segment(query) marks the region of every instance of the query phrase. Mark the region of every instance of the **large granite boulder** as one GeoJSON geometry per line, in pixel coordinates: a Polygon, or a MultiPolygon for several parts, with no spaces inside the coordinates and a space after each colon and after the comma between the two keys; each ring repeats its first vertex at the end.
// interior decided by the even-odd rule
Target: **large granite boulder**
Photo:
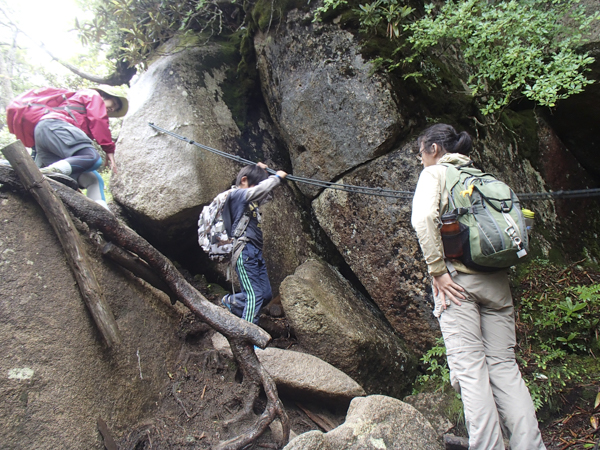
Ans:
{"type": "MultiPolygon", "coordinates": [[[[313,203],[313,208],[319,222],[389,322],[411,348],[417,351],[422,351],[433,344],[438,333],[439,326],[432,313],[429,279],[417,239],[410,222],[412,201],[410,193],[406,198],[393,198],[355,194],[337,190],[325,190],[313,203]]],[[[347,184],[366,185],[373,187],[383,187],[400,191],[413,191],[421,170],[409,144],[362,167],[343,177],[340,181],[347,184]]]]}
{"type": "Polygon", "coordinates": [[[107,349],[85,305],[57,238],[38,205],[29,198],[3,192],[0,197],[0,348],[0,446],[4,449],[105,449],[96,423],[100,417],[114,430],[127,428],[133,423],[149,420],[156,411],[168,378],[182,345],[175,332],[181,316],[171,307],[168,297],[102,259],[95,247],[87,245],[91,264],[120,330],[122,344],[112,349],[107,349]]]}
{"type": "Polygon", "coordinates": [[[304,353],[270,347],[264,350],[257,350],[257,355],[260,362],[271,375],[276,383],[281,394],[287,397],[302,401],[320,402],[330,406],[338,406],[347,407],[353,398],[367,395],[361,386],[341,371],[317,357],[304,353]]]}
{"type": "MultiPolygon", "coordinates": [[[[116,154],[119,172],[111,178],[111,191],[115,199],[123,208],[137,230],[168,255],[186,263],[197,265],[225,279],[226,266],[212,264],[196,243],[197,219],[202,206],[210,203],[217,194],[229,188],[243,165],[152,129],[147,123],[151,123],[215,149],[253,161],[261,159],[270,164],[280,164],[282,159],[273,128],[266,117],[257,111],[256,122],[246,124],[246,135],[242,135],[224,98],[226,89],[233,89],[226,77],[235,65],[226,48],[213,44],[200,45],[193,39],[184,42],[174,38],[163,48],[166,55],[153,62],[129,91],[130,107],[121,131],[116,154]]],[[[314,239],[305,231],[304,218],[292,191],[285,185],[274,191],[272,201],[262,208],[265,239],[264,253],[274,290],[277,296],[279,283],[307,258],[313,255],[314,239]]]]}
{"type": "Polygon", "coordinates": [[[115,156],[119,171],[111,180],[111,189],[114,199],[148,228],[175,236],[196,220],[202,204],[207,204],[220,192],[230,187],[240,166],[224,158],[172,137],[158,132],[147,124],[151,123],[213,148],[236,154],[239,150],[236,140],[240,133],[223,98],[222,85],[228,65],[215,63],[219,58],[219,47],[215,45],[199,45],[177,48],[178,41],[173,39],[165,49],[167,55],[154,62],[132,87],[129,93],[130,109],[123,122],[115,156]]]}
{"type": "MultiPolygon", "coordinates": [[[[386,152],[408,123],[408,114],[397,106],[393,91],[385,77],[372,74],[374,67],[361,56],[356,38],[350,33],[335,25],[312,23],[304,17],[304,13],[294,10],[288,14],[286,23],[267,34],[256,33],[255,43],[262,90],[272,118],[278,126],[286,142],[295,175],[329,181],[349,170],[386,152]]],[[[314,195],[319,190],[308,185],[299,185],[304,194],[314,195]]]]}
{"type": "Polygon", "coordinates": [[[452,419],[459,422],[462,417],[457,417],[456,414],[462,414],[462,409],[456,406],[461,403],[454,391],[449,392],[439,391],[433,392],[424,392],[417,394],[408,396],[403,399],[404,402],[413,406],[427,419],[434,429],[440,439],[454,428],[455,424],[450,421],[449,416],[455,415],[452,419]]]}
{"type": "MultiPolygon", "coordinates": [[[[386,188],[396,190],[401,198],[393,198],[349,193],[338,190],[325,190],[312,203],[315,216],[363,286],[394,328],[411,348],[418,352],[422,352],[432,345],[439,334],[439,326],[432,314],[432,300],[430,279],[411,221],[412,195],[422,168],[415,156],[416,142],[411,139],[403,146],[344,175],[338,182],[354,185],[386,188]]],[[[507,182],[518,192],[543,192],[543,182],[538,169],[516,151],[516,142],[506,138],[499,130],[490,128],[476,143],[471,155],[475,163],[507,182]]],[[[548,225],[548,231],[552,230],[554,214],[551,202],[529,202],[524,205],[536,211],[541,221],[548,225]]]]}
{"type": "Polygon", "coordinates": [[[413,407],[396,399],[378,395],[355,398],[351,403],[345,422],[338,427],[326,433],[318,431],[313,431],[299,435],[285,446],[283,450],[379,450],[392,449],[415,450],[441,450],[445,448],[435,431],[425,417],[413,407]]]}
{"type": "MultiPolygon", "coordinates": [[[[317,402],[325,407],[336,408],[347,408],[353,398],[366,395],[362,387],[346,374],[319,358],[306,353],[272,347],[268,347],[264,349],[256,349],[255,351],[260,362],[276,383],[278,391],[282,396],[304,402],[317,402]]],[[[233,356],[227,339],[219,333],[215,333],[212,338],[214,348],[230,357],[233,356]]]]}
{"type": "Polygon", "coordinates": [[[400,398],[414,380],[414,361],[404,344],[381,315],[379,311],[361,295],[333,268],[327,264],[316,260],[309,260],[297,269],[294,275],[288,276],[281,285],[281,301],[287,317],[302,347],[346,373],[361,385],[367,393],[383,393],[400,398]]]}

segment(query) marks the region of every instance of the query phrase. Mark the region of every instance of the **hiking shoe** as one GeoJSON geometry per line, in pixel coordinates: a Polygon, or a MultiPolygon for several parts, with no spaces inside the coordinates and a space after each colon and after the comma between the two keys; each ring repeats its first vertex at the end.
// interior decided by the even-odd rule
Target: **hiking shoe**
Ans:
{"type": "Polygon", "coordinates": [[[230,295],[231,294],[226,294],[221,300],[221,304],[225,307],[231,312],[231,304],[229,299],[230,295]]]}
{"type": "Polygon", "coordinates": [[[74,190],[78,191],[79,187],[78,182],[74,179],[70,177],[59,172],[52,172],[50,173],[45,173],[44,176],[67,186],[74,190]]]}
{"type": "Polygon", "coordinates": [[[63,174],[63,172],[57,167],[50,166],[46,167],[40,168],[40,172],[45,175],[56,173],[63,174]]]}

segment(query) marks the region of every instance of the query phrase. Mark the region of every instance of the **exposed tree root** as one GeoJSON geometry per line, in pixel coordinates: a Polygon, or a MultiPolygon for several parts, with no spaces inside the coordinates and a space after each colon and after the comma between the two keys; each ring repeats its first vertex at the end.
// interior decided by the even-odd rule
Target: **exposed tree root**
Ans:
{"type": "MultiPolygon", "coordinates": [[[[258,386],[262,383],[267,399],[267,404],[263,413],[251,428],[244,434],[225,442],[223,442],[217,447],[217,450],[237,450],[252,442],[260,436],[276,418],[280,419],[283,429],[283,442],[279,443],[282,448],[289,439],[290,428],[289,419],[282,403],[278,396],[277,388],[273,380],[260,363],[254,351],[252,346],[245,341],[238,339],[233,339],[228,337],[231,349],[235,358],[239,363],[244,375],[244,379],[258,386]]],[[[258,389],[256,394],[258,397],[258,389]]]]}
{"type": "MultiPolygon", "coordinates": [[[[119,222],[116,216],[83,195],[53,180],[49,180],[50,184],[73,215],[103,234],[105,239],[135,254],[146,263],[180,300],[187,307],[200,319],[225,336],[229,340],[233,354],[244,375],[245,382],[254,383],[256,387],[253,391],[254,398],[250,399],[244,409],[244,414],[251,408],[259,393],[262,384],[268,400],[265,410],[252,427],[243,435],[220,444],[217,448],[221,450],[238,450],[257,439],[267,428],[274,419],[279,418],[283,427],[283,440],[281,448],[288,442],[290,429],[289,420],[282,403],[278,396],[276,385],[271,377],[261,365],[253,350],[253,344],[263,348],[267,346],[271,338],[269,334],[256,325],[241,319],[211,303],[190,285],[170,261],[144,239],[127,226],[119,222]]],[[[10,167],[0,166],[0,183],[19,191],[25,191],[17,176],[10,167]]],[[[134,447],[142,441],[151,437],[146,433],[142,432],[129,440],[134,447]]]]}
{"type": "Polygon", "coordinates": [[[223,426],[227,427],[240,421],[249,416],[253,414],[253,408],[254,404],[260,393],[260,385],[252,381],[248,380],[244,377],[243,383],[245,383],[249,392],[248,396],[245,400],[242,408],[236,415],[229,419],[223,422],[223,426]]]}

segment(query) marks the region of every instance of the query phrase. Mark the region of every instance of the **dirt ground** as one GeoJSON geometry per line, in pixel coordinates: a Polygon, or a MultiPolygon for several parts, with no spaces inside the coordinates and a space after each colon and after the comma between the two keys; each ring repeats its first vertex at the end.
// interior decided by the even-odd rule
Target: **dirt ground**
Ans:
{"type": "MultiPolygon", "coordinates": [[[[185,342],[173,373],[169,373],[170,382],[156,414],[151,422],[139,424],[121,435],[117,441],[119,450],[174,449],[211,449],[221,442],[243,434],[247,431],[264,409],[267,400],[263,392],[254,403],[254,415],[227,426],[225,422],[239,412],[249,397],[248,389],[242,382],[242,375],[233,358],[214,350],[211,339],[214,331],[189,314],[181,321],[179,334],[185,342]]],[[[293,433],[299,434],[312,430],[324,430],[309,417],[319,417],[336,426],[344,422],[345,411],[329,409],[325,406],[306,403],[302,404],[282,397],[293,433]]],[[[255,443],[247,445],[246,449],[279,448],[276,441],[280,431],[276,426],[263,434],[255,443]]],[[[284,336],[273,340],[271,346],[292,349],[298,345],[293,337],[284,336]]],[[[221,296],[221,292],[211,293],[202,283],[194,282],[195,287],[216,304],[221,296]]],[[[277,320],[263,315],[263,320],[277,320]]]]}

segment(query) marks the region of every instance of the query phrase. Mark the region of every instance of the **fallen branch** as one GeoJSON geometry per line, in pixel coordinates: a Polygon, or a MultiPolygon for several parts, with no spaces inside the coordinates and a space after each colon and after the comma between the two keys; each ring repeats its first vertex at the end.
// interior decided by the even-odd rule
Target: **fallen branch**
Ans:
{"type": "Polygon", "coordinates": [[[451,434],[444,434],[443,438],[446,450],[468,450],[469,446],[468,439],[463,437],[459,437],[451,434]]]}
{"type": "Polygon", "coordinates": [[[118,327],[111,310],[103,295],[80,237],[68,213],[63,204],[50,187],[49,183],[39,170],[21,142],[17,141],[2,149],[2,152],[9,161],[22,182],[22,184],[38,203],[43,210],[61,243],[67,259],[78,285],[85,303],[104,340],[109,347],[117,345],[121,342],[118,327]]]}
{"type": "Polygon", "coordinates": [[[326,432],[330,431],[337,427],[330,420],[323,416],[319,414],[313,412],[303,405],[297,402],[296,401],[296,405],[316,424],[326,432]]]}

